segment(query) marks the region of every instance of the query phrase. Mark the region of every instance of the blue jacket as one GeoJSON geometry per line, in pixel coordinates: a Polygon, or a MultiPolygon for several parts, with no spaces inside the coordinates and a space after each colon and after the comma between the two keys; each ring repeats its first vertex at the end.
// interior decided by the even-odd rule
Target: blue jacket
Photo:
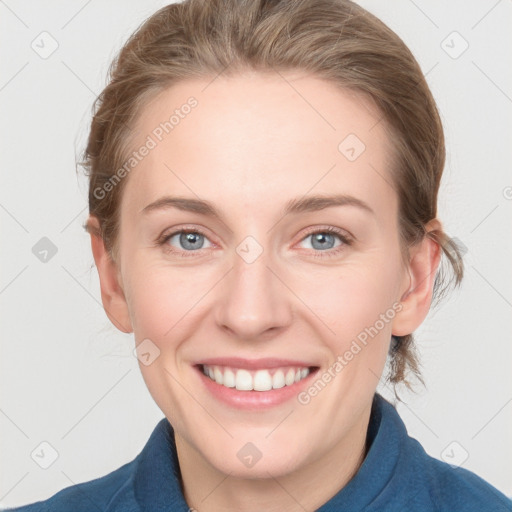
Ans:
{"type": "MultiPolygon", "coordinates": [[[[488,511],[499,512],[512,511],[512,501],[472,472],[461,468],[456,468],[429,456],[415,439],[409,437],[404,424],[393,406],[377,393],[374,398],[368,432],[369,452],[357,473],[343,489],[317,510],[321,512],[348,511],[386,512],[415,511],[479,512],[488,511]]],[[[91,481],[71,486],[62,490],[49,499],[11,510],[19,512],[148,512],[171,511],[188,512],[189,508],[180,489],[180,473],[173,430],[167,419],[163,418],[157,425],[141,453],[132,461],[104,476],[91,481]]]]}

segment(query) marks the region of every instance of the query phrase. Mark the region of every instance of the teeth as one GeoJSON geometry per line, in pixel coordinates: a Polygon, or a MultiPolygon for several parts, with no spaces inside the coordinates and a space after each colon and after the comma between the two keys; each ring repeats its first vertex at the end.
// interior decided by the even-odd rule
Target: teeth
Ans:
{"type": "Polygon", "coordinates": [[[236,373],[236,389],[241,390],[253,390],[253,380],[251,375],[249,371],[245,370],[238,370],[236,373]]]}
{"type": "Polygon", "coordinates": [[[232,388],[236,386],[236,380],[235,375],[233,371],[229,369],[226,369],[224,373],[223,384],[224,386],[232,388]]]}
{"type": "Polygon", "coordinates": [[[272,389],[273,384],[273,380],[270,374],[267,370],[258,370],[254,376],[253,385],[253,389],[257,391],[266,391],[272,389]]]}
{"type": "Polygon", "coordinates": [[[239,369],[216,366],[203,365],[203,373],[218,384],[230,388],[235,388],[238,390],[248,391],[252,390],[259,391],[267,391],[273,389],[279,389],[285,386],[289,386],[303,379],[308,376],[310,372],[309,368],[292,368],[288,367],[269,370],[264,369],[258,370],[252,372],[245,369],[239,369]]]}
{"type": "Polygon", "coordinates": [[[281,370],[277,370],[272,379],[272,386],[274,389],[278,389],[284,387],[285,385],[285,381],[284,372],[281,370]]]}
{"type": "Polygon", "coordinates": [[[223,374],[219,367],[214,367],[214,377],[215,381],[219,384],[223,384],[223,374]]]}
{"type": "Polygon", "coordinates": [[[293,369],[289,369],[286,374],[285,379],[285,383],[286,385],[290,385],[294,383],[295,379],[295,372],[293,369]]]}

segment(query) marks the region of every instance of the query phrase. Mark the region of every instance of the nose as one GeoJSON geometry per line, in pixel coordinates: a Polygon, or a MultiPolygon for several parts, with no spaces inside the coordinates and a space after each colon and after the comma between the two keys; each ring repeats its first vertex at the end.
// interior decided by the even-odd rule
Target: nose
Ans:
{"type": "Polygon", "coordinates": [[[248,341],[261,340],[271,335],[275,335],[291,324],[293,313],[292,309],[291,294],[277,274],[265,250],[255,261],[248,262],[236,252],[233,259],[233,267],[223,280],[220,299],[217,301],[216,318],[217,325],[237,339],[248,341]]]}

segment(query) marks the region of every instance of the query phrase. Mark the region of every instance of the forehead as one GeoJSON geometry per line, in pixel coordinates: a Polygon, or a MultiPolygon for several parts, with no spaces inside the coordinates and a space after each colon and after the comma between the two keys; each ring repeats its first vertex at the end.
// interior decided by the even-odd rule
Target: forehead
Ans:
{"type": "Polygon", "coordinates": [[[138,152],[144,146],[149,148],[130,173],[122,202],[139,209],[165,194],[206,198],[221,206],[234,205],[266,209],[273,205],[277,208],[288,199],[312,192],[317,194],[338,192],[356,195],[377,207],[390,207],[395,200],[389,173],[391,149],[385,126],[377,109],[362,95],[347,91],[316,77],[279,73],[249,73],[235,76],[183,81],[163,91],[143,108],[135,127],[135,135],[129,150],[138,152]]]}

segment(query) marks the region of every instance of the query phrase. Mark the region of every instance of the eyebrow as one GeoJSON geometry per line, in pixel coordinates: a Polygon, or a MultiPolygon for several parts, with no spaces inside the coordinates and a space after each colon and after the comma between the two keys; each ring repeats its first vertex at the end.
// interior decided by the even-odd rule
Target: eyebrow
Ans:
{"type": "MultiPolygon", "coordinates": [[[[293,199],[287,202],[283,211],[283,215],[319,211],[326,208],[344,206],[353,206],[374,215],[376,214],[371,207],[363,201],[351,195],[340,194],[336,195],[319,195],[307,196],[293,199]]],[[[173,208],[212,217],[221,220],[222,216],[212,203],[205,200],[172,196],[164,196],[149,204],[140,211],[144,214],[157,210],[173,208]]]]}

